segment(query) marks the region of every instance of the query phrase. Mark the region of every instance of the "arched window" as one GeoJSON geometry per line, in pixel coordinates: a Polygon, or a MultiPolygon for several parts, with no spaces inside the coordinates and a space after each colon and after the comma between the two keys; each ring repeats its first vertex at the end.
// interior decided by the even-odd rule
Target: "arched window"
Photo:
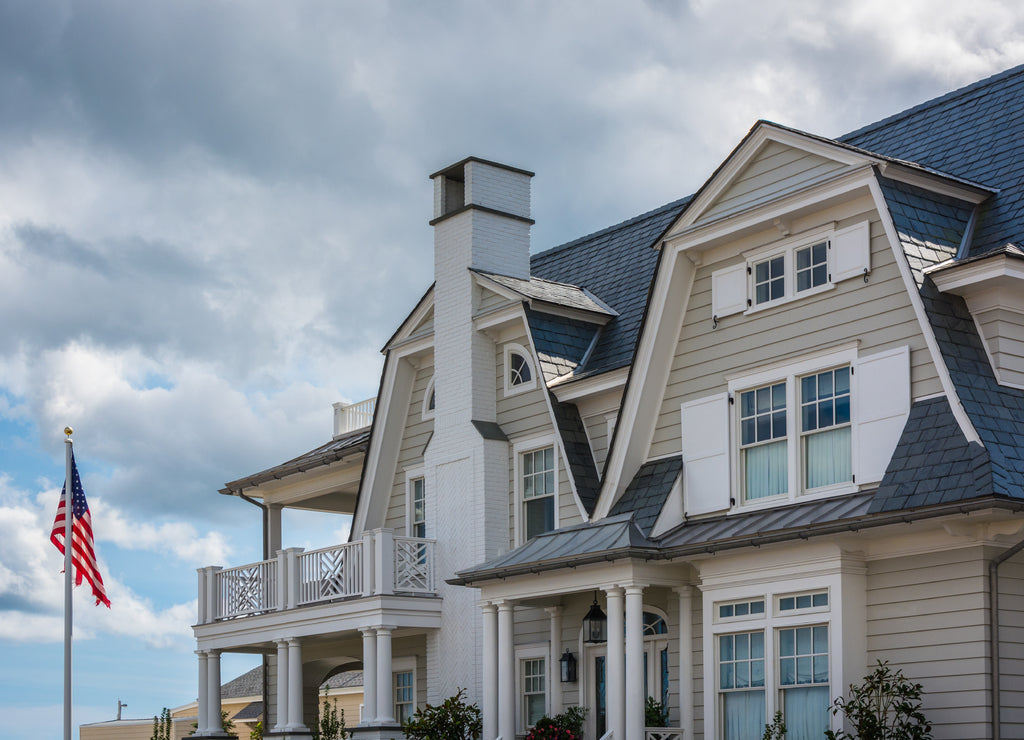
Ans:
{"type": "Polygon", "coordinates": [[[658,614],[644,610],[643,617],[643,633],[644,637],[659,635],[666,635],[668,630],[665,618],[658,614]]]}
{"type": "Polygon", "coordinates": [[[506,395],[510,395],[529,390],[535,388],[537,383],[536,369],[533,365],[530,354],[526,348],[518,344],[511,343],[504,346],[504,387],[506,395]]]}
{"type": "Polygon", "coordinates": [[[532,374],[528,363],[525,357],[518,353],[514,352],[510,354],[509,377],[509,382],[510,388],[528,383],[532,380],[532,374]]]}
{"type": "Polygon", "coordinates": [[[435,383],[434,377],[431,378],[424,393],[421,415],[423,419],[433,419],[436,406],[435,383]]]}

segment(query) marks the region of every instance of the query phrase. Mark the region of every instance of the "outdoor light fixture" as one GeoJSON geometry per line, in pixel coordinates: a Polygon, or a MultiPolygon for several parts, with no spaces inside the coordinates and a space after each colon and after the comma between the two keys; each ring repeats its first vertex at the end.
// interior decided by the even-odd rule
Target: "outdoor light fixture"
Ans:
{"type": "Polygon", "coordinates": [[[560,670],[561,682],[566,683],[575,683],[577,680],[577,662],[575,657],[567,648],[559,660],[560,666],[560,670]]]}
{"type": "Polygon", "coordinates": [[[583,620],[584,643],[603,643],[607,641],[607,618],[597,602],[596,593],[595,594],[594,601],[588,612],[583,620]]]}

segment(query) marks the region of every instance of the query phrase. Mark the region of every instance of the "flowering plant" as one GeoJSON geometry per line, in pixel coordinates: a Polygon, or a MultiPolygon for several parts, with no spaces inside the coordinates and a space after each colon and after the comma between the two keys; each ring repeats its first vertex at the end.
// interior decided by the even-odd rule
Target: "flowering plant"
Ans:
{"type": "Polygon", "coordinates": [[[553,720],[543,716],[534,726],[526,736],[526,740],[581,740],[580,735],[561,727],[553,720]]]}

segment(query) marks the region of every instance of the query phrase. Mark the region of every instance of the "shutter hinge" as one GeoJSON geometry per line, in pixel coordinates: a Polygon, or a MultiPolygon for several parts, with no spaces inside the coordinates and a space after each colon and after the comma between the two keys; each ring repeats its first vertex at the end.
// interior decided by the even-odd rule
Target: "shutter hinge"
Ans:
{"type": "Polygon", "coordinates": [[[729,399],[729,403],[730,405],[734,405],[735,399],[733,395],[729,395],[728,397],[729,399]]]}
{"type": "Polygon", "coordinates": [[[749,275],[753,274],[752,273],[752,267],[749,265],[747,265],[746,269],[746,273],[749,275]]]}
{"type": "Polygon", "coordinates": [[[856,366],[852,365],[850,367],[850,374],[853,375],[855,374],[855,367],[856,366]]]}
{"type": "Polygon", "coordinates": [[[752,306],[752,302],[751,299],[748,298],[746,302],[746,303],[748,307],[752,306]]]}
{"type": "Polygon", "coordinates": [[[853,483],[856,483],[856,477],[854,473],[851,477],[853,483]]]}
{"type": "Polygon", "coordinates": [[[830,272],[828,275],[828,282],[831,283],[832,281],[832,276],[830,272]]]}
{"type": "Polygon", "coordinates": [[[730,497],[730,506],[735,506],[736,504],[736,500],[734,497],[730,497]]]}

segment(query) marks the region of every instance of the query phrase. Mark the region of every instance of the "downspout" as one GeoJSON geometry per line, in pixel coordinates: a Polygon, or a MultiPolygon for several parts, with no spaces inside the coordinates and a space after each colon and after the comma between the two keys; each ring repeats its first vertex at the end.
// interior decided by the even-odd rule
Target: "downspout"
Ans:
{"type": "Polygon", "coordinates": [[[1019,552],[1024,549],[1024,539],[990,561],[989,572],[990,606],[991,674],[993,705],[993,740],[1001,740],[1001,717],[1000,672],[999,665],[1000,655],[999,646],[1000,642],[999,635],[1000,628],[999,617],[998,569],[1001,564],[1019,552]]]}
{"type": "MultiPolygon", "coordinates": [[[[241,499],[250,503],[260,508],[262,513],[262,560],[269,560],[269,511],[267,505],[247,496],[239,489],[236,495],[241,499]]],[[[262,701],[264,710],[263,725],[265,729],[269,723],[269,695],[268,691],[269,681],[269,668],[267,656],[264,652],[262,656],[262,701]]]]}

